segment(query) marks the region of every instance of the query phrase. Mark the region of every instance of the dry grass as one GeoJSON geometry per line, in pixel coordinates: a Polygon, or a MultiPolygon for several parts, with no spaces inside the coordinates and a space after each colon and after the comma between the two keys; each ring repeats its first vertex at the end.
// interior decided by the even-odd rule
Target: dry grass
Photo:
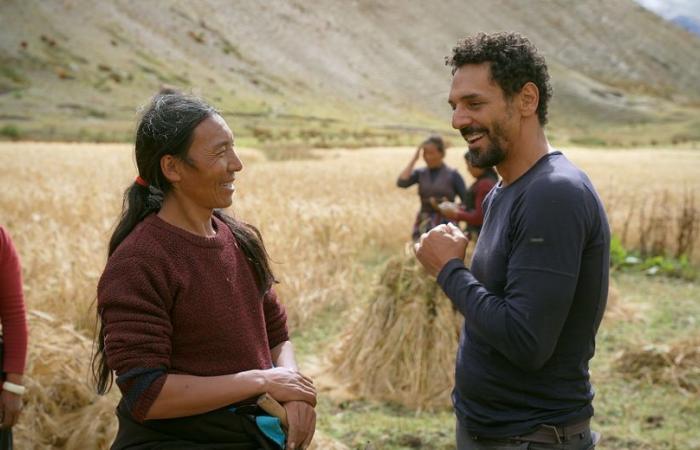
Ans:
{"type": "Polygon", "coordinates": [[[643,323],[649,312],[651,305],[644,303],[636,303],[628,299],[620,293],[620,289],[617,286],[613,277],[610,281],[607,303],[604,317],[603,319],[605,324],[621,321],[632,323],[643,323]]]}
{"type": "Polygon", "coordinates": [[[335,370],[339,378],[349,384],[350,388],[361,396],[374,400],[394,402],[418,410],[450,407],[450,395],[454,382],[455,351],[463,319],[432,278],[428,276],[412,254],[408,253],[389,259],[365,310],[360,313],[349,327],[334,358],[335,370]]]}
{"type": "Polygon", "coordinates": [[[567,155],[588,173],[605,204],[612,230],[619,237],[626,248],[636,249],[647,255],[665,254],[669,256],[679,256],[683,254],[700,263],[700,240],[698,236],[700,225],[700,201],[694,193],[700,189],[700,181],[696,174],[700,161],[700,153],[693,151],[663,151],[649,149],[645,150],[586,151],[582,150],[565,151],[567,155]]]}
{"type": "Polygon", "coordinates": [[[28,393],[25,398],[26,405],[22,413],[22,418],[15,430],[16,440],[18,448],[37,450],[48,448],[89,449],[107,448],[115,435],[117,426],[114,414],[114,410],[118,397],[116,390],[103,397],[97,397],[87,382],[91,341],[82,334],[77,332],[72,325],[63,324],[52,315],[30,309],[28,316],[31,342],[26,382],[28,393]]]}
{"type": "Polygon", "coordinates": [[[670,344],[659,345],[649,344],[620,351],[614,363],[614,367],[627,379],[637,381],[642,381],[652,384],[669,384],[675,386],[683,392],[693,395],[700,394],[700,332],[670,344]]]}
{"type": "MultiPolygon", "coordinates": [[[[0,222],[9,229],[21,254],[28,308],[50,313],[58,324],[55,338],[40,319],[32,319],[32,359],[26,377],[33,388],[17,434],[18,448],[37,448],[48,445],[69,449],[90,448],[75,443],[67,433],[100,434],[78,425],[81,418],[67,414],[69,422],[60,426],[33,415],[32,411],[51,411],[65,407],[91,419],[90,426],[103,427],[107,436],[114,420],[110,411],[112,398],[97,401],[90,395],[86,372],[93,318],[90,306],[95,297],[95,286],[105,261],[107,240],[121,204],[121,193],[136,174],[129,145],[76,144],[1,143],[0,154],[0,222]],[[67,403],[62,394],[78,398],[73,406],[67,403]],[[75,362],[75,366],[64,375],[64,368],[75,362]],[[47,374],[49,366],[56,375],[47,374]]],[[[279,293],[289,310],[291,328],[303,327],[318,312],[330,305],[346,314],[363,308],[375,288],[368,273],[376,262],[400,253],[409,237],[417,202],[415,191],[395,189],[395,178],[414,150],[381,148],[368,150],[326,150],[315,160],[269,161],[259,152],[245,149],[241,154],[247,165],[240,178],[234,204],[235,215],[260,227],[280,278],[279,293]]],[[[677,213],[683,200],[683,192],[700,188],[697,169],[700,165],[700,153],[691,151],[605,150],[567,150],[569,157],[589,173],[606,203],[616,233],[627,225],[628,246],[640,241],[635,215],[628,219],[635,198],[645,198],[663,189],[668,192],[666,213],[677,213]]],[[[448,162],[464,172],[460,149],[448,150],[448,162]]],[[[696,240],[692,257],[700,257],[696,240]]],[[[454,348],[445,350],[453,359],[454,348]]]]}

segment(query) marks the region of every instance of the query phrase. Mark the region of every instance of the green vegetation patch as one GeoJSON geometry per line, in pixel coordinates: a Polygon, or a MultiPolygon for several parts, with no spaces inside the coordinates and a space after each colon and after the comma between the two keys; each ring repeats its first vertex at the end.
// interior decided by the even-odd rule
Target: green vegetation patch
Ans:
{"type": "Polygon", "coordinates": [[[0,137],[7,139],[14,140],[18,140],[22,137],[22,133],[19,128],[15,125],[8,124],[1,127],[0,130],[0,137]]]}
{"type": "Polygon", "coordinates": [[[16,84],[20,85],[24,85],[28,84],[28,80],[19,70],[12,67],[8,64],[2,63],[0,66],[0,76],[16,84]]]}
{"type": "Polygon", "coordinates": [[[643,256],[639,251],[630,251],[625,249],[618,236],[613,236],[611,240],[611,250],[610,257],[613,270],[642,272],[649,276],[665,276],[669,277],[680,278],[691,281],[698,279],[698,268],[694,266],[686,255],[675,257],[664,255],[643,256]]]}

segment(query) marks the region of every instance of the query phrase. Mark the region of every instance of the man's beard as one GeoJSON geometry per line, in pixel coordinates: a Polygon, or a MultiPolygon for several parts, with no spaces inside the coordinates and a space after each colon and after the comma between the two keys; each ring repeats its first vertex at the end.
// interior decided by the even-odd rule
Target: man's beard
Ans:
{"type": "Polygon", "coordinates": [[[490,141],[489,145],[485,149],[477,150],[469,149],[468,156],[470,164],[474,167],[479,168],[484,168],[494,167],[506,159],[506,152],[503,147],[502,130],[497,122],[493,128],[493,134],[486,129],[474,130],[470,129],[470,127],[460,130],[463,136],[476,131],[482,131],[486,133],[490,141]]]}

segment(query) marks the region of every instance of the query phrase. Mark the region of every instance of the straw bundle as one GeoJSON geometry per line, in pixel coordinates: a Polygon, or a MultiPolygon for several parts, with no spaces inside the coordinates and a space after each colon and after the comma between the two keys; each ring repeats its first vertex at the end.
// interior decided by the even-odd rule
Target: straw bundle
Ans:
{"type": "Polygon", "coordinates": [[[24,398],[25,406],[15,431],[16,448],[31,449],[58,448],[63,449],[107,449],[112,440],[117,426],[114,410],[119,395],[114,390],[106,397],[97,396],[88,381],[91,341],[69,325],[62,324],[50,315],[37,311],[29,311],[30,349],[25,379],[28,390],[24,398]]]}
{"type": "Polygon", "coordinates": [[[695,334],[694,336],[678,341],[671,345],[647,345],[639,349],[631,349],[623,350],[614,361],[614,366],[617,371],[621,372],[624,377],[635,380],[645,380],[650,383],[661,383],[675,385],[682,391],[700,394],[700,334],[695,334]]]}
{"type": "Polygon", "coordinates": [[[311,444],[308,448],[310,450],[349,450],[349,447],[328,436],[321,432],[317,429],[314,435],[313,440],[311,444]]]}
{"type": "Polygon", "coordinates": [[[428,276],[412,255],[407,254],[389,260],[384,269],[378,285],[373,291],[369,305],[346,332],[334,356],[335,371],[339,379],[349,383],[349,389],[361,396],[398,403],[408,407],[423,410],[450,406],[450,394],[454,381],[455,354],[457,349],[459,330],[463,320],[432,278],[428,276]]]}

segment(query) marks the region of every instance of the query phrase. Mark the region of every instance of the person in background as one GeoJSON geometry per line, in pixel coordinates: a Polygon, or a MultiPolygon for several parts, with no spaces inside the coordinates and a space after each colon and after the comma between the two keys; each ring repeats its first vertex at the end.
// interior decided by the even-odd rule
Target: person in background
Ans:
{"type": "Polygon", "coordinates": [[[447,61],[452,68],[453,78],[448,100],[453,110],[452,126],[461,133],[468,145],[471,164],[480,168],[495,167],[502,180],[484,200],[485,218],[469,268],[464,261],[468,239],[454,224],[441,225],[424,234],[415,246],[418,259],[465,318],[458,348],[453,399],[457,419],[456,434],[457,450],[525,449],[589,450],[595,447],[599,436],[590,430],[594,392],[590,381],[589,362],[595,351],[595,337],[605,311],[609,277],[610,230],[602,203],[590,179],[560,152],[551,148],[544,130],[551,91],[546,62],[529,40],[517,33],[479,34],[460,41],[447,61]]]}
{"type": "Polygon", "coordinates": [[[482,226],[484,218],[483,202],[487,195],[498,182],[498,176],[495,170],[491,167],[482,168],[474,166],[470,163],[469,152],[466,152],[464,156],[468,172],[475,180],[468,190],[467,203],[458,208],[454,203],[441,203],[439,206],[441,214],[448,219],[455,222],[465,222],[467,231],[474,240],[477,238],[482,226]]]}
{"type": "Polygon", "coordinates": [[[2,376],[2,391],[0,395],[0,449],[10,448],[12,439],[11,428],[17,423],[22,407],[22,396],[26,390],[23,384],[23,375],[27,359],[28,331],[22,285],[22,276],[19,256],[7,230],[0,225],[0,322],[2,326],[2,339],[0,343],[2,350],[1,370],[2,376]]]}
{"type": "Polygon", "coordinates": [[[303,449],[310,444],[315,428],[316,392],[312,381],[298,370],[286,323],[286,313],[273,288],[275,280],[259,230],[222,212],[231,205],[237,177],[244,166],[236,151],[233,134],[223,117],[213,108],[198,98],[167,90],[155,96],[144,113],[137,130],[134,154],[139,174],[125,192],[122,216],[109,242],[108,259],[97,288],[97,309],[100,327],[93,368],[99,394],[109,390],[113,370],[122,396],[117,409],[119,428],[112,449],[180,448],[253,450],[278,448],[303,449]],[[285,408],[289,426],[286,434],[255,407],[255,399],[266,392],[285,408]]]}
{"type": "Polygon", "coordinates": [[[444,163],[446,148],[443,139],[437,135],[432,135],[419,146],[409,163],[400,174],[396,185],[401,188],[407,188],[417,183],[421,205],[416,217],[411,238],[415,241],[425,232],[442,223],[447,223],[448,219],[440,213],[438,205],[444,201],[453,202],[457,195],[463,204],[467,202],[468,194],[464,181],[458,171],[448,166],[444,163]],[[414,167],[422,153],[426,166],[415,170],[414,167]]]}

